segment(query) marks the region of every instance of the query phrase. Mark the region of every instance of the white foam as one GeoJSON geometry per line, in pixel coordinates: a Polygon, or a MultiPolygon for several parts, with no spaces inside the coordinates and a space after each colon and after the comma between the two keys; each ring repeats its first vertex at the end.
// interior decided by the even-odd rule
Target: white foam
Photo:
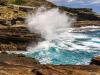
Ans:
{"type": "Polygon", "coordinates": [[[100,44],[98,43],[96,43],[89,41],[85,42],[83,42],[83,44],[89,47],[95,47],[100,48],[100,44]]]}
{"type": "Polygon", "coordinates": [[[90,41],[95,41],[100,42],[100,38],[92,38],[93,39],[90,41]]]}
{"type": "Polygon", "coordinates": [[[32,32],[36,32],[41,33],[42,37],[43,37],[47,40],[51,40],[57,37],[57,33],[63,30],[67,30],[67,27],[68,29],[71,25],[72,22],[73,24],[73,19],[72,19],[69,17],[64,13],[60,13],[58,9],[56,7],[55,9],[45,10],[41,9],[41,11],[36,11],[38,12],[34,15],[30,15],[30,17],[28,17],[27,22],[28,24],[27,25],[28,29],[32,32]]]}

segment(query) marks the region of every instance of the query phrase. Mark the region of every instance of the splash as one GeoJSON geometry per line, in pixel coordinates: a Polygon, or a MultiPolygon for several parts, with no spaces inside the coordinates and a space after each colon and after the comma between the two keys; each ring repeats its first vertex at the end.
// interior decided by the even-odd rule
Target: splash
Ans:
{"type": "Polygon", "coordinates": [[[27,24],[28,22],[27,26],[31,32],[34,32],[41,33],[42,37],[45,38],[45,39],[50,41],[51,40],[55,38],[56,38],[60,31],[61,32],[63,30],[68,30],[66,29],[70,28],[71,24],[72,24],[74,19],[72,21],[72,18],[71,18],[64,13],[60,13],[58,8],[47,10],[43,8],[39,8],[36,14],[34,15],[30,15],[30,16],[27,20],[27,24]]]}
{"type": "Polygon", "coordinates": [[[27,21],[26,19],[28,29],[32,32],[41,33],[42,37],[45,38],[45,41],[39,42],[37,46],[36,47],[32,46],[33,45],[27,47],[28,53],[27,51],[26,55],[37,59],[43,64],[51,63],[54,64],[87,64],[89,60],[90,61],[92,57],[96,55],[100,55],[100,49],[99,44],[100,46],[100,40],[98,32],[93,31],[93,35],[92,32],[83,32],[85,28],[77,29],[71,28],[71,25],[75,22],[75,18],[72,18],[65,14],[66,13],[61,13],[58,8],[54,8],[54,9],[47,10],[43,7],[42,7],[37,10],[36,14],[32,15],[29,15],[27,21]],[[78,32],[77,31],[79,30],[83,30],[80,33],[78,32]],[[71,32],[75,30],[78,30],[76,31],[75,32],[71,32]]]}

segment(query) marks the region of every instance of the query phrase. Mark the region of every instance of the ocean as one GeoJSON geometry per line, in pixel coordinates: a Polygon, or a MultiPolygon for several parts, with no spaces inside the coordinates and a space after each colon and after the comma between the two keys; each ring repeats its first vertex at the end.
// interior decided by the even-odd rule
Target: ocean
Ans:
{"type": "Polygon", "coordinates": [[[79,29],[81,28],[74,30],[76,31],[65,33],[64,34],[64,30],[62,34],[62,32],[58,33],[58,36],[56,36],[60,38],[56,38],[50,41],[46,41],[40,42],[38,46],[36,48],[32,48],[32,47],[28,49],[28,51],[24,53],[27,57],[31,57],[36,59],[42,64],[53,64],[57,65],[61,64],[65,64],[80,65],[88,65],[91,61],[92,58],[96,56],[100,56],[100,29],[90,28],[86,27],[86,28],[79,29]],[[67,36],[64,36],[65,35],[67,36]]]}

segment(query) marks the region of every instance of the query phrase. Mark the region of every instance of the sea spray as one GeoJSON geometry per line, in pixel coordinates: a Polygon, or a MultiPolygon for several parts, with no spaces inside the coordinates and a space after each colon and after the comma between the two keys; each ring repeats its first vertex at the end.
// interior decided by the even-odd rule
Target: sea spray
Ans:
{"type": "Polygon", "coordinates": [[[58,33],[63,30],[67,30],[65,29],[70,28],[71,24],[72,24],[74,19],[72,21],[72,18],[71,18],[64,13],[60,13],[58,8],[48,10],[44,10],[44,9],[43,7],[40,11],[40,7],[36,14],[32,15],[30,15],[30,16],[27,20],[27,24],[28,22],[27,26],[30,31],[33,32],[41,33],[42,37],[46,39],[47,40],[51,40],[57,37],[58,33]]]}
{"type": "Polygon", "coordinates": [[[63,12],[63,13],[60,12],[58,8],[57,8],[46,10],[46,8],[42,7],[41,7],[37,10],[36,14],[32,15],[29,15],[28,19],[25,21],[27,21],[27,25],[28,29],[32,32],[41,33],[42,37],[45,38],[45,41],[38,44],[40,45],[37,46],[45,46],[45,48],[48,47],[48,49],[50,45],[49,42],[57,38],[59,38],[60,33],[64,31],[68,31],[68,28],[70,28],[72,24],[75,20],[75,19],[70,17],[63,12]]]}

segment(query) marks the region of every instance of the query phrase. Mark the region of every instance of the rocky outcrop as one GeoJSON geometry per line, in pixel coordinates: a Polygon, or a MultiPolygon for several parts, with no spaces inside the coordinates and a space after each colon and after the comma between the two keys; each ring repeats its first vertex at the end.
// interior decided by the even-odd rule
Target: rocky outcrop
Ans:
{"type": "Polygon", "coordinates": [[[78,66],[74,65],[46,65],[40,64],[37,60],[27,57],[26,57],[23,55],[17,54],[19,55],[15,54],[8,54],[4,52],[2,53],[0,53],[0,75],[99,75],[100,73],[100,68],[99,66],[89,65],[85,66],[87,65],[76,65],[78,66]]]}
{"type": "Polygon", "coordinates": [[[31,33],[27,30],[26,26],[22,25],[18,25],[16,26],[7,26],[9,27],[5,26],[1,26],[0,29],[0,50],[3,51],[20,51],[24,50],[25,52],[27,45],[28,47],[28,42],[29,44],[32,40],[33,42],[33,44],[37,44],[37,42],[42,40],[41,35],[36,33],[31,33]]]}
{"type": "Polygon", "coordinates": [[[92,65],[96,65],[100,66],[100,56],[96,56],[98,57],[95,57],[92,59],[90,64],[92,65]]]}
{"type": "Polygon", "coordinates": [[[90,8],[76,8],[62,7],[60,5],[59,9],[60,7],[60,10],[62,10],[68,14],[74,16],[75,17],[77,17],[77,21],[88,21],[86,20],[90,21],[88,20],[100,21],[100,17],[95,13],[97,12],[92,12],[94,11],[90,8]],[[70,14],[70,13],[71,13],[72,14],[70,14]]]}
{"type": "Polygon", "coordinates": [[[34,64],[36,67],[36,63],[38,66],[39,62],[37,62],[37,60],[30,58],[26,57],[23,55],[17,54],[19,55],[15,54],[8,54],[4,52],[0,54],[0,75],[34,75],[36,74],[33,74],[32,69],[33,71],[33,66],[34,64]]]}

